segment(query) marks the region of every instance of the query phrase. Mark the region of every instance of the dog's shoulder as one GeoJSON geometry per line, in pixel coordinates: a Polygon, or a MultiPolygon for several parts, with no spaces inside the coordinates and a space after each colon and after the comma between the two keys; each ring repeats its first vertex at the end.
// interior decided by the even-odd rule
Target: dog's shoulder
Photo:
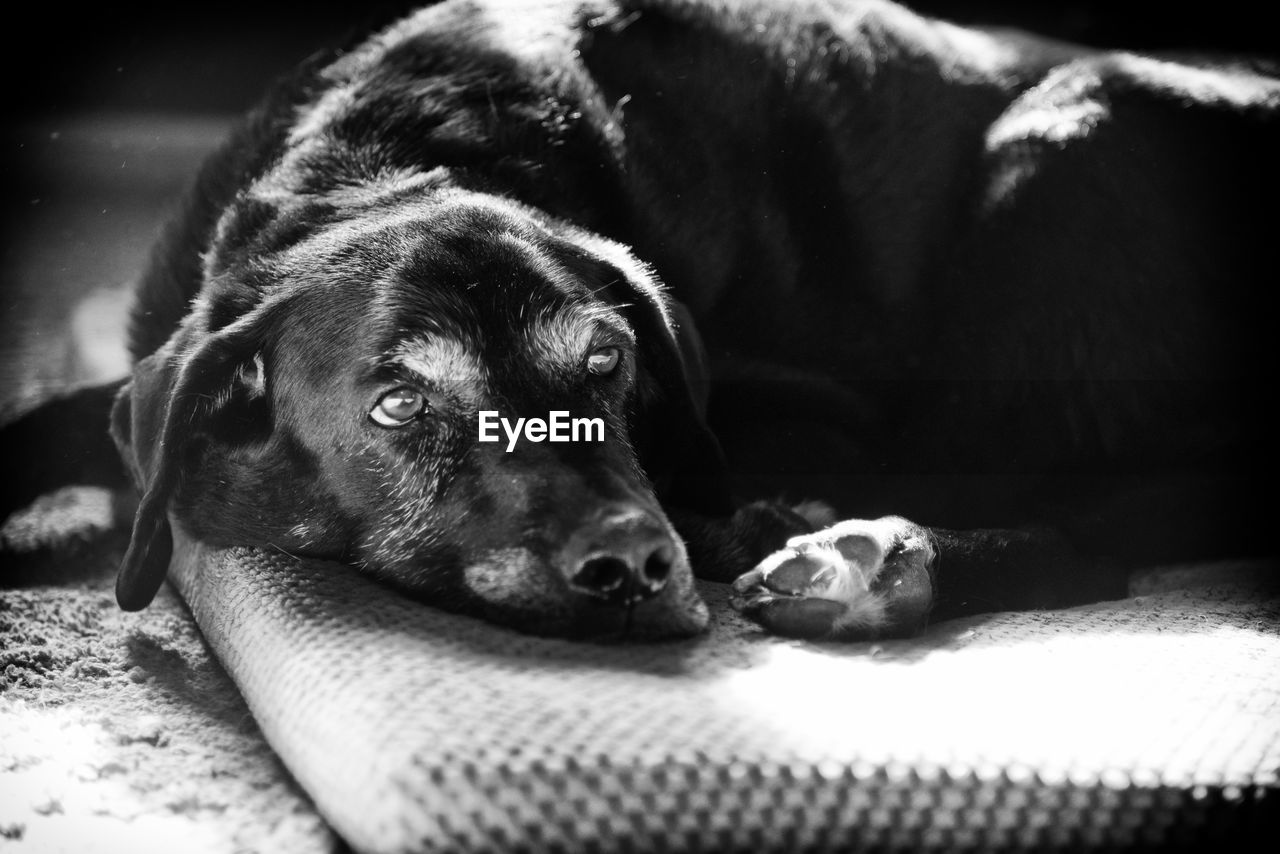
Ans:
{"type": "Polygon", "coordinates": [[[322,86],[321,71],[339,52],[335,50],[318,52],[290,73],[279,79],[255,108],[234,125],[226,139],[201,168],[175,216],[168,223],[154,246],[137,288],[129,329],[130,355],[136,360],[153,353],[165,342],[190,307],[203,282],[202,258],[212,242],[220,218],[239,193],[272,163],[285,144],[298,105],[322,86]]]}

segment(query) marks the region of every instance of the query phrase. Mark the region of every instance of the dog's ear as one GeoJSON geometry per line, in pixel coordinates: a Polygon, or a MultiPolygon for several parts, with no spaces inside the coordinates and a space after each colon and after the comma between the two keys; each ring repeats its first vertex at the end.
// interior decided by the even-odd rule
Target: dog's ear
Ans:
{"type": "Polygon", "coordinates": [[[727,515],[733,513],[723,452],[705,420],[709,379],[705,354],[690,313],[680,304],[669,298],[649,269],[620,246],[610,243],[591,247],[609,266],[611,273],[602,290],[615,304],[636,332],[639,375],[636,409],[631,420],[632,438],[641,462],[664,503],[708,515],[727,515]]]}
{"type": "Polygon", "coordinates": [[[210,332],[203,314],[198,308],[159,350],[136,363],[131,380],[118,392],[112,412],[111,434],[142,495],[134,521],[132,537],[116,580],[116,597],[121,608],[131,611],[143,609],[151,602],[166,576],[172,548],[172,537],[167,514],[170,500],[181,480],[188,441],[240,385],[256,383],[260,378],[251,367],[279,303],[265,303],[216,332],[210,332]]]}

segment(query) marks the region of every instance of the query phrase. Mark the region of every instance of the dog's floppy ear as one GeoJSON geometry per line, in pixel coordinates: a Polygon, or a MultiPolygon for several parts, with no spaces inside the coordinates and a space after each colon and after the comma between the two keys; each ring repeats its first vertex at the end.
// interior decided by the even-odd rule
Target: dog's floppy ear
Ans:
{"type": "Polygon", "coordinates": [[[136,363],[131,381],[120,390],[112,410],[111,434],[142,495],[134,521],[131,540],[117,577],[116,596],[121,609],[133,611],[145,608],[153,599],[167,573],[173,545],[167,514],[169,502],[181,479],[183,458],[188,440],[217,399],[226,392],[244,363],[258,350],[280,302],[266,302],[216,332],[209,332],[204,315],[198,308],[159,350],[136,363]]]}
{"type": "Polygon", "coordinates": [[[733,512],[723,453],[705,420],[708,377],[705,356],[690,313],[681,305],[669,299],[649,269],[618,244],[601,241],[591,248],[606,261],[613,273],[604,290],[636,332],[639,368],[637,409],[632,420],[632,437],[642,464],[664,502],[707,515],[727,515],[733,512]]]}

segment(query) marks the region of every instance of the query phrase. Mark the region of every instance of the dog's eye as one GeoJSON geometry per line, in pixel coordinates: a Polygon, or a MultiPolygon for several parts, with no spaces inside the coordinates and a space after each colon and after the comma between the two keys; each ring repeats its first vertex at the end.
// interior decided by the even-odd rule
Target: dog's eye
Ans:
{"type": "Polygon", "coordinates": [[[398,388],[384,395],[370,413],[370,417],[375,423],[387,427],[398,427],[409,423],[423,411],[426,405],[426,401],[423,395],[409,388],[398,388]]]}
{"type": "Polygon", "coordinates": [[[620,358],[620,350],[616,347],[609,346],[600,348],[594,351],[588,356],[587,363],[588,370],[592,373],[598,375],[606,375],[612,372],[618,365],[620,358]]]}

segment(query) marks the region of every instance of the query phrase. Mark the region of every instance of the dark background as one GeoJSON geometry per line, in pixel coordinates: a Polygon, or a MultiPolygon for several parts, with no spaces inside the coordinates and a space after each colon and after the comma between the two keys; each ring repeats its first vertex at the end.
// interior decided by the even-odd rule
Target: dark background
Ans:
{"type": "MultiPolygon", "coordinates": [[[[71,7],[50,1],[26,8],[24,24],[10,17],[4,53],[5,110],[9,118],[91,110],[213,112],[240,111],[251,104],[266,82],[321,46],[341,41],[346,33],[388,21],[419,4],[378,0],[348,5],[231,1],[159,5],[100,3],[71,7]]],[[[958,22],[1019,26],[1054,37],[1099,46],[1120,46],[1136,49],[1188,48],[1280,53],[1280,38],[1271,20],[1275,4],[1231,1],[1195,4],[1157,3],[1146,0],[1078,0],[1035,2],[1012,0],[969,0],[965,2],[919,1],[907,6],[958,22]]]]}

